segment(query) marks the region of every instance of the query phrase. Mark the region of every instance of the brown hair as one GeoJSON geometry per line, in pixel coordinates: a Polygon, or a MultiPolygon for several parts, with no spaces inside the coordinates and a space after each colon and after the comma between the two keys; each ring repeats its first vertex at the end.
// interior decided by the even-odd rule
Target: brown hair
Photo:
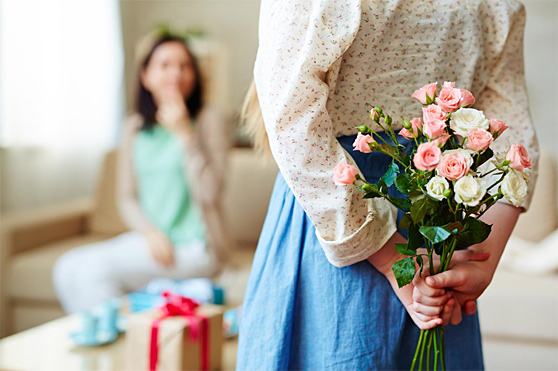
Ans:
{"type": "Polygon", "coordinates": [[[241,121],[246,131],[253,139],[255,149],[262,154],[266,156],[271,156],[271,152],[262,114],[261,111],[256,89],[254,81],[253,80],[248,90],[243,103],[241,113],[241,121]]]}

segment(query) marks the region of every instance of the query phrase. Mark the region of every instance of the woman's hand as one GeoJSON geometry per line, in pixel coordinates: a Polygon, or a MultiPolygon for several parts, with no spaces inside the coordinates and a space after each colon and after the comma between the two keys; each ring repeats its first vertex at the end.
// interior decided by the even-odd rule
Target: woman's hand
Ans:
{"type": "Polygon", "coordinates": [[[184,102],[184,99],[178,90],[179,89],[169,89],[158,98],[158,109],[156,114],[156,118],[159,124],[166,128],[173,133],[180,137],[188,137],[192,130],[189,112],[184,102]]]}
{"type": "Polygon", "coordinates": [[[154,230],[144,233],[148,243],[149,252],[152,256],[156,262],[163,266],[167,268],[174,266],[174,248],[169,238],[163,233],[159,231],[154,230]]]}

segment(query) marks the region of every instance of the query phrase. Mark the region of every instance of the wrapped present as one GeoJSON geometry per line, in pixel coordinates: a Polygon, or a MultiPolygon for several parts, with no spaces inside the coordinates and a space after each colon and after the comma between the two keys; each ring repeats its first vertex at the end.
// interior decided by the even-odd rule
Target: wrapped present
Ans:
{"type": "Polygon", "coordinates": [[[165,292],[163,296],[165,302],[160,308],[140,313],[130,315],[128,319],[128,327],[126,337],[126,369],[135,370],[165,371],[176,370],[214,370],[221,369],[221,363],[223,343],[223,307],[207,304],[201,305],[195,301],[183,296],[165,292]]]}

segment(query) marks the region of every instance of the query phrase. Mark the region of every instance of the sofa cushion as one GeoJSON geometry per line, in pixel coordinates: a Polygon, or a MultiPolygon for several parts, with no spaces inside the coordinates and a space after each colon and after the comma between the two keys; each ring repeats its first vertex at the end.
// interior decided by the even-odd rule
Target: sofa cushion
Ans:
{"type": "Polygon", "coordinates": [[[121,218],[118,209],[116,199],[116,173],[117,151],[114,150],[107,153],[103,161],[97,183],[94,199],[94,205],[89,223],[89,230],[94,233],[111,234],[116,234],[124,232],[127,228],[121,218]]]}
{"type": "Polygon", "coordinates": [[[262,159],[253,149],[234,149],[229,160],[229,164],[224,202],[225,216],[233,239],[240,244],[247,243],[254,245],[257,243],[267,210],[270,197],[277,173],[277,168],[274,161],[262,159]]]}
{"type": "Polygon", "coordinates": [[[533,276],[511,272],[501,267],[497,271],[491,284],[479,299],[479,315],[483,334],[511,339],[526,338],[558,342],[558,275],[533,276]]]}
{"type": "Polygon", "coordinates": [[[550,153],[546,151],[542,151],[539,163],[539,172],[535,189],[529,210],[521,216],[514,231],[514,235],[528,241],[539,241],[543,239],[551,232],[558,227],[557,204],[557,194],[556,163],[550,153]]]}
{"type": "Polygon", "coordinates": [[[6,287],[7,295],[12,299],[22,299],[52,302],[57,302],[56,296],[53,285],[52,274],[52,270],[57,259],[64,253],[72,248],[106,239],[108,236],[104,234],[88,234],[54,243],[20,253],[11,258],[7,271],[6,287]]]}

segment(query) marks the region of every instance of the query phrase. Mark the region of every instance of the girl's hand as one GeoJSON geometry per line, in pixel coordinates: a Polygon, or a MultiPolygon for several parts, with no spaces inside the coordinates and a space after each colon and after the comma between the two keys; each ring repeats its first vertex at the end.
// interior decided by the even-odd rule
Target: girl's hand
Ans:
{"type": "Polygon", "coordinates": [[[159,97],[158,104],[158,108],[156,116],[158,123],[180,137],[187,137],[191,132],[192,128],[189,113],[182,96],[177,89],[171,88],[159,97]]]}
{"type": "Polygon", "coordinates": [[[164,267],[169,268],[174,266],[174,248],[169,238],[163,233],[159,231],[150,231],[145,234],[148,243],[148,247],[151,254],[155,261],[164,267]]]}
{"type": "MultiPolygon", "coordinates": [[[[435,314],[430,306],[438,305],[443,302],[442,297],[437,290],[448,288],[445,286],[433,286],[426,284],[433,278],[435,279],[442,274],[437,274],[428,278],[429,269],[425,261],[425,267],[423,271],[422,279],[415,278],[413,292],[414,310],[421,315],[430,315],[435,314]]],[[[463,308],[467,314],[474,314],[476,308],[475,299],[470,299],[460,296],[455,298],[455,293],[451,290],[447,291],[448,298],[443,299],[447,301],[446,308],[440,311],[443,325],[447,325],[448,323],[457,324],[461,322],[463,308]]],[[[491,255],[484,252],[478,252],[472,249],[459,250],[454,253],[450,267],[463,263],[482,262],[487,260],[491,255]]],[[[439,269],[439,258],[435,254],[433,261],[435,271],[439,269]]]]}
{"type": "MultiPolygon", "coordinates": [[[[426,278],[426,285],[432,289],[446,288],[451,290],[453,296],[457,301],[459,309],[463,308],[466,314],[473,314],[476,310],[476,306],[475,302],[485,290],[492,280],[493,272],[481,261],[463,261],[461,262],[456,262],[448,271],[426,278]]],[[[457,311],[455,308],[452,314],[451,323],[455,325],[460,323],[462,319],[461,310],[457,311]]]]}
{"type": "Polygon", "coordinates": [[[448,322],[455,303],[455,299],[450,301],[451,297],[444,289],[435,289],[428,287],[424,281],[424,274],[422,279],[417,272],[413,282],[403,287],[399,288],[392,270],[383,272],[390,283],[395,293],[403,305],[413,321],[421,330],[426,330],[434,328],[448,322]],[[428,291],[427,300],[423,300],[421,304],[417,304],[413,299],[414,291],[417,286],[422,286],[424,291],[428,291]]]}

